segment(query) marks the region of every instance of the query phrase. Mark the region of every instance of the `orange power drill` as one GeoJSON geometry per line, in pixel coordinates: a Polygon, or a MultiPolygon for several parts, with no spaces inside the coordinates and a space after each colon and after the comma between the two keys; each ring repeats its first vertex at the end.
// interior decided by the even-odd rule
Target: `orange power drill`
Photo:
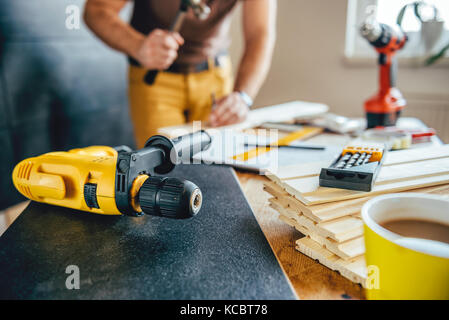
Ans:
{"type": "Polygon", "coordinates": [[[367,118],[367,127],[372,128],[382,126],[394,126],[400,115],[401,110],[405,107],[406,102],[401,93],[396,87],[397,61],[395,57],[396,52],[402,48],[407,41],[407,36],[400,29],[398,25],[396,29],[371,19],[363,24],[360,30],[361,34],[376,50],[379,54],[380,76],[380,88],[378,93],[365,102],[365,110],[367,118]]]}

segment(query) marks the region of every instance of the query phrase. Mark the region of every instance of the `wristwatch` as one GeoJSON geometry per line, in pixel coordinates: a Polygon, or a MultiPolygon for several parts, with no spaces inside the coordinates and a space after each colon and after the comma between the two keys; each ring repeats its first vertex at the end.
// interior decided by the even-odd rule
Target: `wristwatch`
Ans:
{"type": "Polygon", "coordinates": [[[253,100],[246,92],[242,91],[238,91],[238,92],[240,95],[242,99],[249,109],[253,104],[253,100]]]}

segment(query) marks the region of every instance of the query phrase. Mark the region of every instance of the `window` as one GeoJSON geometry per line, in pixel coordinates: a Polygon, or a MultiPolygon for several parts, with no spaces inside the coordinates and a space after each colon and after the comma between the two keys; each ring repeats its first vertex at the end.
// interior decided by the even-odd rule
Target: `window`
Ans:
{"type": "MultiPolygon", "coordinates": [[[[375,10],[375,15],[378,21],[390,25],[396,24],[396,20],[400,10],[404,5],[414,2],[410,0],[348,0],[348,9],[346,39],[345,56],[348,58],[362,58],[369,57],[371,58],[376,56],[375,50],[369,45],[367,41],[360,36],[359,30],[360,26],[368,15],[370,10],[375,10]]],[[[398,56],[404,58],[423,58],[428,57],[440,51],[445,45],[449,44],[449,0],[426,0],[425,2],[430,5],[434,5],[438,10],[440,20],[444,20],[443,29],[441,35],[430,52],[426,47],[421,34],[421,23],[415,15],[413,7],[409,7],[406,11],[402,23],[402,28],[407,33],[409,40],[405,47],[399,52],[398,56]]],[[[423,20],[429,20],[435,15],[432,6],[421,8],[421,13],[423,20]]],[[[445,58],[449,56],[449,49],[446,53],[445,58]]]]}

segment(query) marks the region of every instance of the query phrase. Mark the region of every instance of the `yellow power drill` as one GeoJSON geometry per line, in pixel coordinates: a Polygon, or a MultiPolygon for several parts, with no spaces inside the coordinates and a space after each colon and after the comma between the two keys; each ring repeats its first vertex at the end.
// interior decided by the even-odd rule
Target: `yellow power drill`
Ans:
{"type": "Polygon", "coordinates": [[[143,149],[133,152],[127,145],[114,148],[106,146],[94,146],[62,152],[52,152],[36,157],[26,159],[17,164],[12,175],[14,185],[20,193],[31,200],[99,214],[140,216],[146,214],[178,219],[191,218],[199,212],[202,202],[202,194],[200,189],[190,181],[155,175],[168,173],[178,164],[192,158],[195,153],[208,149],[212,138],[203,130],[171,140],[159,135],[150,138],[143,149]]]}

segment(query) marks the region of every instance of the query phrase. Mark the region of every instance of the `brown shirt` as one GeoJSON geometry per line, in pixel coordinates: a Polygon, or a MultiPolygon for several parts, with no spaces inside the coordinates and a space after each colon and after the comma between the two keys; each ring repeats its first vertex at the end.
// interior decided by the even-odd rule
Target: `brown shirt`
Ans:
{"type": "MultiPolygon", "coordinates": [[[[184,45],[180,48],[176,62],[181,63],[193,64],[205,61],[209,57],[213,57],[227,49],[230,43],[229,30],[231,19],[231,13],[235,6],[238,0],[202,0],[210,7],[211,12],[208,18],[202,21],[196,18],[190,7],[179,32],[185,41],[184,45]]],[[[147,34],[156,28],[165,29],[169,29],[173,22],[179,9],[181,0],[134,0],[135,4],[131,24],[137,31],[147,34]]]]}

